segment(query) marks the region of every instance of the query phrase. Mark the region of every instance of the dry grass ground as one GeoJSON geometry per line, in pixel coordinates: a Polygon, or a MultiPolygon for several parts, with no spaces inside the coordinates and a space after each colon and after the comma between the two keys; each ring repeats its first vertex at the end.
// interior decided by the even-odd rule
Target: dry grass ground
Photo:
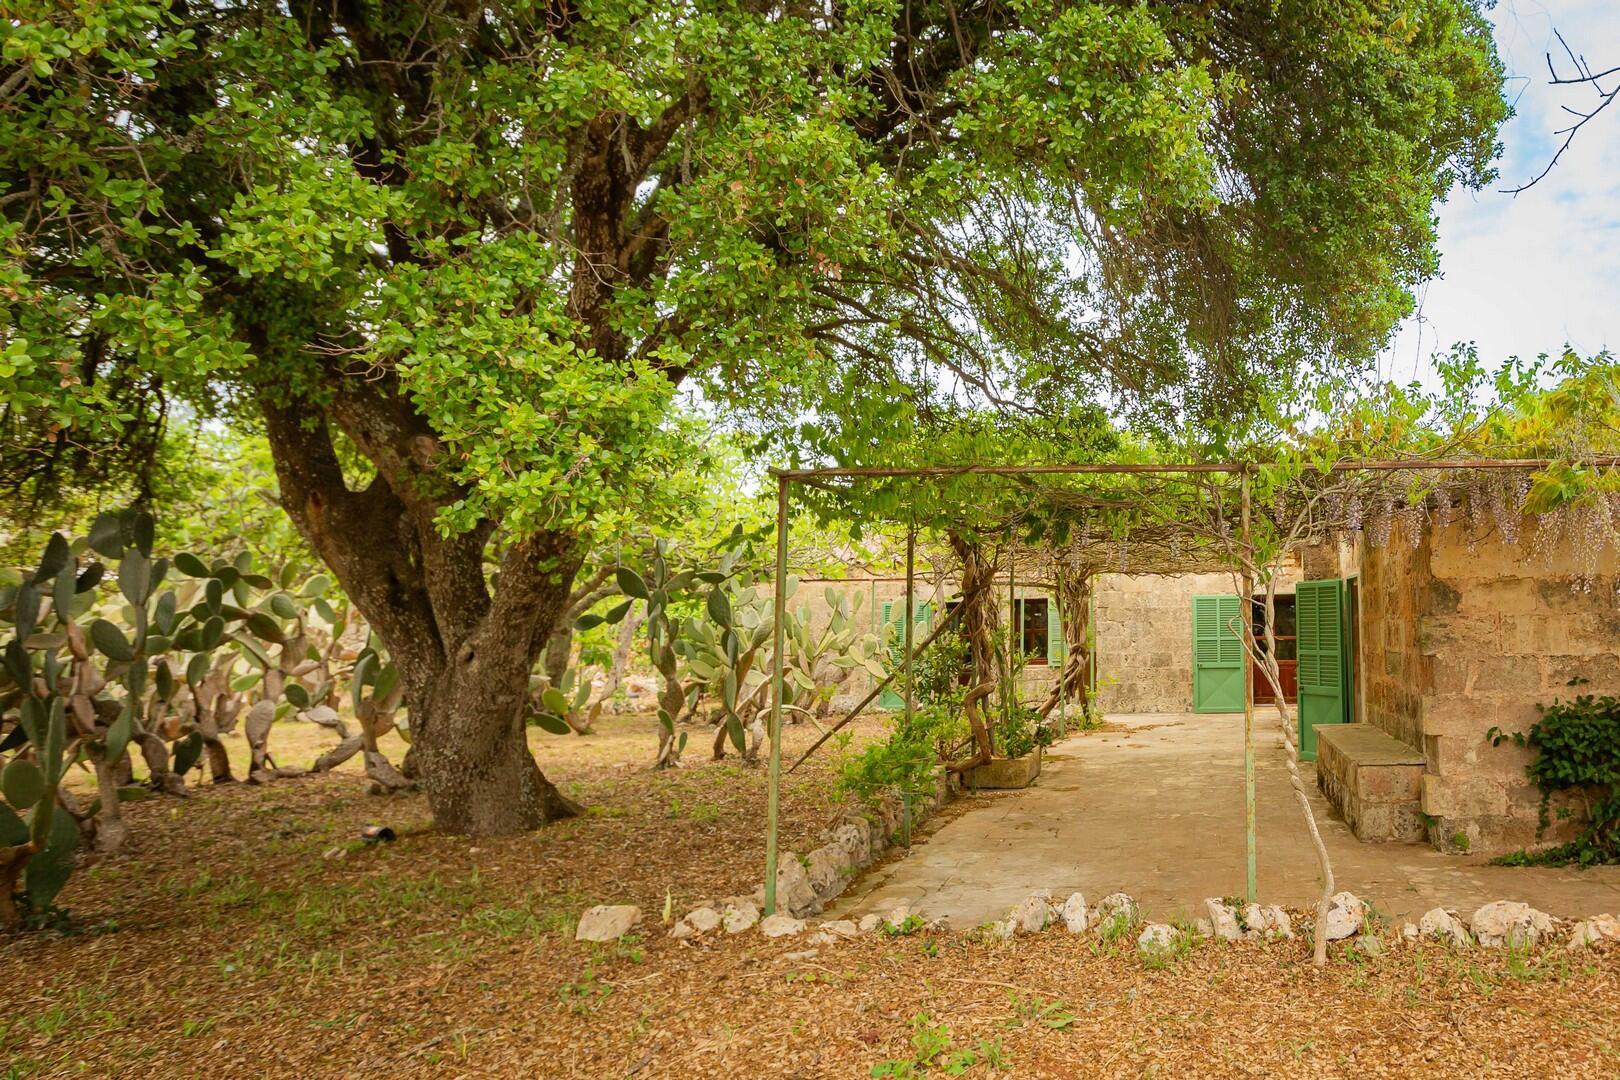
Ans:
{"type": "MultiPolygon", "coordinates": [[[[1541,951],[1530,957],[1406,948],[1360,962],[1340,954],[1324,973],[1309,968],[1305,945],[1205,947],[1150,967],[1127,946],[1055,933],[993,945],[968,932],[865,939],[787,961],[795,946],[757,936],[673,943],[655,926],[668,895],[677,913],[706,896],[749,889],[761,874],[764,774],[729,762],[650,774],[651,721],[615,717],[591,738],[534,737],[544,768],[592,809],[587,816],[534,835],[484,842],[430,834],[421,797],[373,799],[356,764],[327,777],[206,789],[189,799],[132,803],[129,853],[79,872],[61,899],[73,911],[76,932],[0,940],[0,1058],[13,1076],[231,1076],[856,1077],[918,1065],[924,1075],[1077,1077],[1097,1075],[1620,1076],[1620,954],[1541,951]],[[573,943],[570,924],[585,905],[634,901],[649,914],[643,938],[607,947],[573,943]],[[365,847],[354,838],[368,822],[394,825],[398,843],[365,847]]],[[[784,846],[803,851],[831,813],[831,762],[823,758],[788,779],[784,792],[784,846]]],[[[283,764],[306,764],[332,741],[327,733],[284,727],[275,738],[283,764]]],[[[816,734],[799,728],[786,741],[790,755],[816,734]]]]}

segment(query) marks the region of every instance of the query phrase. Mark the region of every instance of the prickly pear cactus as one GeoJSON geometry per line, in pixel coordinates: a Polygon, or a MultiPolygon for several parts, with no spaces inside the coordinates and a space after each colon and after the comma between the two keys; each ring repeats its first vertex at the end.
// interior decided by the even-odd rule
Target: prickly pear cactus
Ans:
{"type": "Polygon", "coordinates": [[[208,751],[217,779],[229,777],[228,761],[218,738],[219,698],[227,685],[240,691],[243,677],[269,685],[268,647],[287,646],[300,615],[267,577],[254,573],[248,561],[206,563],[193,555],[153,556],[154,525],[151,516],[129,510],[98,517],[85,538],[72,542],[54,533],[37,566],[14,573],[0,588],[0,801],[0,922],[11,924],[47,915],[70,872],[81,836],[94,837],[99,848],[114,851],[127,835],[119,804],[150,792],[130,783],[130,752],[137,749],[147,764],[153,789],[184,794],[185,777],[208,751]],[[64,798],[60,785],[70,766],[88,764],[97,777],[97,797],[86,805],[64,798]]]}
{"type": "MultiPolygon", "coordinates": [[[[677,647],[682,635],[683,619],[671,609],[690,605],[703,586],[717,589],[737,574],[741,551],[735,548],[720,557],[718,567],[694,566],[675,569],[668,543],[658,540],[651,557],[641,569],[625,564],[616,569],[616,583],[624,598],[604,614],[587,613],[575,623],[581,630],[605,623],[616,624],[625,618],[637,602],[645,603],[648,657],[662,682],[658,712],[660,735],[654,768],[676,767],[687,742],[687,734],[676,730],[676,722],[694,706],[704,687],[699,683],[686,684],[677,647]]],[[[567,722],[551,714],[562,726],[550,725],[550,730],[567,731],[567,722]]],[[[741,530],[731,535],[727,543],[736,544],[741,530]]],[[[535,722],[545,724],[541,716],[535,722]]]]}

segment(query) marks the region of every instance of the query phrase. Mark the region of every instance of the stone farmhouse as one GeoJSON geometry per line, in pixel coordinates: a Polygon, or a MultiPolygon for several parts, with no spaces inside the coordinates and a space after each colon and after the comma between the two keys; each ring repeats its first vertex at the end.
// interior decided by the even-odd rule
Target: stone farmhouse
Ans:
{"type": "MultiPolygon", "coordinates": [[[[1528,731],[1539,705],[1580,692],[1620,695],[1620,579],[1612,546],[1595,556],[1577,540],[1526,514],[1512,543],[1494,530],[1483,539],[1464,522],[1421,524],[1416,539],[1396,527],[1382,547],[1358,539],[1310,549],[1278,579],[1276,610],[1278,655],[1285,695],[1296,715],[1303,759],[1313,762],[1323,792],[1362,841],[1426,841],[1443,850],[1495,853],[1559,842],[1576,834],[1584,810],[1579,798],[1552,801],[1543,820],[1541,793],[1524,774],[1532,751],[1491,737],[1494,732],[1528,731]]],[[[1228,628],[1241,607],[1231,573],[1160,575],[1105,573],[1093,578],[1091,614],[1095,702],[1104,713],[1229,713],[1242,710],[1242,649],[1228,628]]],[[[1012,616],[1026,657],[1021,686],[1026,702],[1044,699],[1064,654],[1057,605],[1046,589],[1018,584],[1012,616]]],[[[825,609],[824,590],[862,594],[857,622],[877,633],[898,661],[903,627],[904,576],[877,570],[838,580],[803,578],[796,604],[825,609]]],[[[918,572],[915,603],[918,641],[955,598],[951,577],[918,572]]],[[[843,686],[838,700],[851,705],[872,686],[859,672],[843,686]]],[[[1256,673],[1255,702],[1263,707],[1273,701],[1269,681],[1256,673]]],[[[1258,635],[1264,623],[1258,597],[1251,607],[1258,635]]],[[[879,706],[900,708],[899,695],[885,692],[879,706]]],[[[1009,618],[1005,578],[1000,585],[1003,624],[1009,618]]]]}
{"type": "Polygon", "coordinates": [[[1581,693],[1620,694],[1620,580],[1613,546],[1597,549],[1576,530],[1563,530],[1555,517],[1525,516],[1515,528],[1479,539],[1465,522],[1424,525],[1418,537],[1395,537],[1379,549],[1360,542],[1308,553],[1307,576],[1323,580],[1342,604],[1346,702],[1302,698],[1303,723],[1316,726],[1318,772],[1324,790],[1363,841],[1426,839],[1444,850],[1496,853],[1569,839],[1578,832],[1584,809],[1579,797],[1551,801],[1543,824],[1541,794],[1524,773],[1534,751],[1491,737],[1494,732],[1526,732],[1538,718],[1537,706],[1581,693]]]}

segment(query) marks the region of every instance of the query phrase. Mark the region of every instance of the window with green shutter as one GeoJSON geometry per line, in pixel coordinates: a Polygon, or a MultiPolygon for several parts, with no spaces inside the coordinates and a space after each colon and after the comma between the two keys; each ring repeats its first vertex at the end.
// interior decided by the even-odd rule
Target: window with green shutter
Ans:
{"type": "Polygon", "coordinates": [[[1059,606],[1055,599],[1048,603],[1047,616],[1048,624],[1047,653],[1048,661],[1055,665],[1061,664],[1065,654],[1064,649],[1065,644],[1062,630],[1059,606]]]}
{"type": "Polygon", "coordinates": [[[1016,599],[1015,621],[1019,629],[1021,647],[1026,663],[1040,664],[1050,662],[1053,658],[1052,649],[1054,618],[1052,610],[1054,606],[1045,597],[1029,597],[1016,599]]]}

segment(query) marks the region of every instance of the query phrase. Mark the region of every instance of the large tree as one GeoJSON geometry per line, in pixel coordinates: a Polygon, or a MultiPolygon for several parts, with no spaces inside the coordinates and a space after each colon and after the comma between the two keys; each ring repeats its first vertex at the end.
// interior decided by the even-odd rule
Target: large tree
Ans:
{"type": "Polygon", "coordinates": [[[1433,204],[1454,184],[1486,181],[1503,110],[1500,69],[1477,0],[1248,0],[1206,4],[964,0],[859,3],[403,2],[344,0],[63,4],[14,0],[0,34],[0,236],[9,257],[0,275],[3,481],[28,498],[151,462],[152,430],[175,408],[265,431],[288,513],[400,662],[422,776],[439,826],[473,833],[522,829],[571,811],[526,750],[521,719],[527,675],[561,615],[599,512],[629,503],[656,507],[657,475],[684,452],[667,421],[683,382],[710,403],[774,427],[811,417],[800,436],[819,452],[854,457],[913,416],[965,399],[1036,411],[1078,396],[1205,412],[1240,405],[1257,384],[1300,366],[1358,362],[1376,350],[1435,264],[1433,204]]]}

